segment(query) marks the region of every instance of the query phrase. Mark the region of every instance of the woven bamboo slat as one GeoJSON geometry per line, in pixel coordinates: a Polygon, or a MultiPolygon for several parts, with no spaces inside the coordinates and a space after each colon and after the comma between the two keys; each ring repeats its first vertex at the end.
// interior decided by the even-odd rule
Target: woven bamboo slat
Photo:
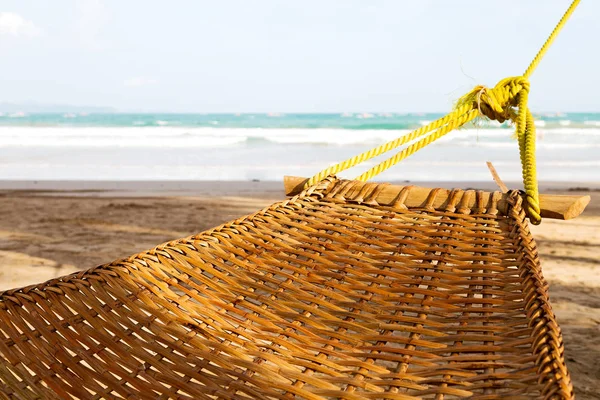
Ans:
{"type": "Polygon", "coordinates": [[[529,231],[518,191],[475,196],[475,202],[465,202],[465,191],[453,190],[444,205],[436,207],[436,188],[422,207],[406,207],[411,188],[403,188],[393,203],[384,206],[375,200],[385,185],[327,178],[299,195],[196,236],[173,241],[132,257],[41,284],[0,293],[0,397],[27,399],[39,398],[310,399],[436,399],[573,398],[573,389],[564,361],[562,336],[548,302],[547,285],[541,273],[536,244],[529,231]],[[497,207],[501,198],[507,199],[509,207],[497,207]]]}

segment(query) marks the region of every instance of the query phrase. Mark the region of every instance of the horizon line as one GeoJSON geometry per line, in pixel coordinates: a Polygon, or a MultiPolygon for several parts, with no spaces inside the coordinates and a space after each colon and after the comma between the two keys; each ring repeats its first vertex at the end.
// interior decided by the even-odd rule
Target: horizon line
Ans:
{"type": "MultiPolygon", "coordinates": [[[[7,114],[23,113],[28,114],[59,114],[63,113],[80,114],[161,114],[186,115],[252,115],[257,114],[270,115],[274,117],[289,115],[307,115],[314,114],[319,115],[370,114],[374,115],[389,114],[401,115],[422,114],[438,114],[443,115],[448,113],[452,110],[442,111],[375,111],[371,110],[353,111],[240,111],[183,111],[161,110],[122,110],[116,109],[108,111],[65,110],[55,111],[28,111],[25,109],[17,111],[11,110],[3,111],[0,107],[0,113],[7,114]]],[[[566,110],[546,110],[542,111],[532,111],[533,114],[593,114],[600,113],[600,110],[593,111],[589,110],[570,111],[566,110]]],[[[110,107],[89,107],[92,108],[112,108],[110,107]]],[[[86,108],[84,106],[78,107],[79,108],[86,108]]]]}

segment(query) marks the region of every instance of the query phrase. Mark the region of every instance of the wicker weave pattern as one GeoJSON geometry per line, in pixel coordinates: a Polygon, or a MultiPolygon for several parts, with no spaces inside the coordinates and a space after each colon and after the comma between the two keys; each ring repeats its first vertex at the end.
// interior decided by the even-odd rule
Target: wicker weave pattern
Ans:
{"type": "Polygon", "coordinates": [[[407,209],[402,203],[410,188],[403,192],[394,206],[380,206],[370,199],[383,185],[326,179],[295,198],[191,238],[174,241],[129,258],[54,281],[0,294],[0,392],[7,398],[45,398],[324,399],[503,398],[574,398],[564,360],[561,334],[548,303],[546,284],[541,275],[535,243],[529,232],[517,193],[508,215],[500,215],[493,202],[470,209],[460,208],[461,190],[444,209],[407,209]]]}

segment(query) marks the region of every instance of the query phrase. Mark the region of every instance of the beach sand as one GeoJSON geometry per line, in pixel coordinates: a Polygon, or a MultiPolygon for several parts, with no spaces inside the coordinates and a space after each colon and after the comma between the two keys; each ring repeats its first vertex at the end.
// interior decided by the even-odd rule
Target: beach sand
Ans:
{"type": "MultiPolygon", "coordinates": [[[[153,247],[166,241],[194,234],[252,212],[284,198],[282,184],[277,182],[139,182],[135,183],[115,182],[0,182],[0,290],[24,286],[115,260],[153,247]]],[[[541,225],[531,229],[539,244],[544,275],[550,284],[551,301],[564,334],[567,360],[579,399],[597,399],[600,386],[600,192],[597,185],[542,184],[544,193],[590,194],[593,201],[582,216],[572,221],[545,220],[541,225]]],[[[444,187],[479,187],[495,189],[489,182],[484,184],[443,183],[444,187]]],[[[423,183],[423,186],[434,187],[436,183],[423,183]]]]}

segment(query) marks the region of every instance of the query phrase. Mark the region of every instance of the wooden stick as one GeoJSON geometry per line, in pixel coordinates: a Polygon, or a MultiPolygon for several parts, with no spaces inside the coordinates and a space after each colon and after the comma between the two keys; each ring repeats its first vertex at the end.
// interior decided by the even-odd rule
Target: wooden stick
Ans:
{"type": "Polygon", "coordinates": [[[508,192],[508,188],[501,179],[495,168],[492,163],[492,162],[488,161],[486,163],[494,180],[501,190],[504,193],[508,192]]]}
{"type": "MultiPolygon", "coordinates": [[[[540,200],[541,214],[542,218],[565,220],[573,219],[581,214],[590,201],[590,196],[558,195],[540,194],[540,200]]],[[[425,206],[431,192],[432,188],[416,187],[412,187],[404,204],[408,207],[420,208],[425,206]]],[[[375,198],[376,202],[383,205],[390,205],[395,201],[403,187],[398,185],[390,185],[383,188],[375,198]]],[[[285,192],[287,196],[292,196],[300,193],[308,179],[302,177],[284,176],[284,183],[285,192]]],[[[449,195],[452,191],[445,189],[440,189],[437,194],[434,203],[432,204],[434,208],[443,208],[448,202],[449,195]]],[[[508,204],[508,194],[504,193],[498,204],[498,209],[502,211],[506,211],[508,204]]],[[[471,196],[466,207],[475,207],[475,196],[471,196]]],[[[484,203],[488,204],[491,192],[484,192],[484,203]]]]}

